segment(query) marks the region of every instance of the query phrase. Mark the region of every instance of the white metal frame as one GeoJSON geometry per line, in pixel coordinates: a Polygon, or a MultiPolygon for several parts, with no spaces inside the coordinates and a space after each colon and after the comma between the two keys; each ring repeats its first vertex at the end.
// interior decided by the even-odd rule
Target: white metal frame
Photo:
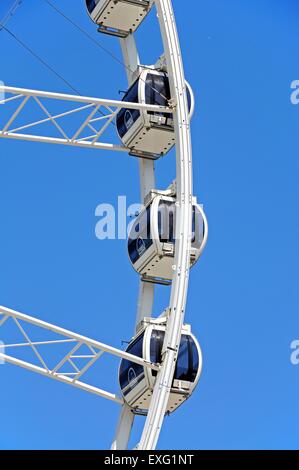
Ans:
{"type": "MultiPolygon", "coordinates": [[[[146,110],[173,114],[176,150],[176,200],[177,210],[175,259],[169,311],[166,326],[166,332],[161,365],[151,364],[132,355],[129,359],[158,371],[150,406],[138,449],[150,450],[156,447],[170,395],[184,321],[189,278],[192,228],[193,183],[192,178],[192,155],[190,121],[183,64],[175,18],[171,0],[155,0],[164,47],[166,68],[169,78],[172,98],[168,108],[164,107],[115,101],[6,87],[0,87],[0,91],[4,92],[8,95],[0,104],[20,99],[20,103],[0,132],[0,137],[59,144],[89,148],[127,152],[132,149],[112,143],[98,141],[121,108],[146,110]],[[90,114],[81,121],[74,135],[67,135],[59,122],[70,112],[62,112],[52,115],[44,103],[47,99],[75,103],[72,114],[80,114],[80,110],[90,108],[90,114]],[[37,103],[46,116],[43,120],[36,121],[14,129],[10,127],[31,99],[37,103]],[[56,138],[46,135],[33,135],[20,132],[46,122],[51,122],[60,135],[56,138]],[[83,131],[91,127],[92,135],[83,137],[83,131]],[[95,126],[98,121],[105,123],[100,129],[95,126]],[[95,117],[97,112],[103,112],[105,116],[95,117]]],[[[122,404],[122,408],[112,449],[127,449],[134,418],[132,411],[118,396],[76,380],[84,374],[84,370],[80,370],[72,377],[61,372],[59,365],[73,360],[73,351],[63,357],[55,369],[49,369],[38,351],[40,344],[34,344],[24,330],[26,343],[32,348],[41,364],[37,366],[5,354],[0,354],[0,358],[17,365],[72,385],[122,404]]],[[[23,321],[62,335],[64,341],[74,342],[74,348],[82,343],[91,349],[90,366],[99,359],[103,351],[122,358],[129,357],[124,352],[73,333],[13,311],[0,307],[0,328],[10,318],[17,324],[23,321]]],[[[129,34],[126,38],[120,39],[129,85],[134,81],[140,63],[137,49],[133,34],[129,34]]],[[[141,279],[136,321],[136,329],[144,317],[151,317],[154,298],[154,284],[144,283],[141,279]]],[[[155,185],[155,169],[153,160],[140,159],[140,182],[142,203],[155,185]]]]}
{"type": "Polygon", "coordinates": [[[54,325],[13,310],[4,307],[0,307],[0,330],[5,325],[8,320],[12,320],[17,330],[24,338],[24,342],[20,343],[6,343],[1,350],[0,355],[0,359],[5,362],[10,363],[59,381],[92,393],[120,404],[123,404],[123,400],[113,393],[107,392],[99,388],[82,382],[81,380],[84,374],[101,358],[104,353],[110,354],[119,358],[123,358],[154,370],[159,370],[159,366],[148,362],[143,359],[118,349],[54,325]],[[55,366],[51,368],[48,363],[46,356],[40,349],[44,346],[51,346],[52,348],[62,344],[70,344],[70,350],[65,354],[63,354],[55,366]],[[14,356],[7,354],[7,350],[15,350],[22,348],[30,348],[33,352],[37,359],[38,365],[25,361],[21,360],[14,356]],[[31,325],[37,327],[41,330],[49,332],[56,335],[55,339],[49,339],[41,341],[31,341],[28,329],[31,325]],[[72,372],[64,372],[63,369],[66,365],[70,365],[72,372]],[[75,359],[86,360],[84,365],[76,363],[75,359]],[[89,354],[79,352],[84,347],[89,350],[89,354]]]}
{"type": "MultiPolygon", "coordinates": [[[[174,117],[176,144],[177,203],[178,213],[176,232],[175,268],[170,303],[170,314],[167,324],[162,367],[157,379],[149,412],[138,449],[150,450],[156,448],[169,398],[172,378],[173,378],[184,319],[189,278],[189,263],[191,246],[193,182],[190,119],[186,91],[186,83],[178,35],[171,0],[155,0],[164,46],[166,63],[170,81],[171,92],[174,108],[174,117]]],[[[133,82],[134,74],[139,64],[139,57],[133,35],[122,41],[123,56],[127,67],[132,73],[128,73],[129,84],[133,82]]],[[[154,295],[154,286],[141,282],[138,306],[137,325],[143,317],[151,313],[154,295]]],[[[118,428],[112,449],[123,449],[127,448],[130,435],[125,417],[130,415],[130,430],[133,418],[128,407],[122,410],[118,428]],[[121,438],[125,435],[126,439],[121,438]]],[[[154,163],[147,161],[146,166],[141,164],[141,176],[140,180],[142,201],[154,186],[154,163]],[[152,187],[148,186],[147,181],[151,181],[152,187]]]]}
{"type": "Polygon", "coordinates": [[[192,153],[190,123],[183,64],[175,18],[171,0],[155,0],[163,41],[172,97],[175,107],[174,118],[176,142],[177,190],[177,202],[178,214],[176,228],[175,266],[170,303],[170,314],[167,322],[162,365],[157,377],[150,408],[147,417],[140,443],[138,448],[146,450],[155,449],[160,433],[170,393],[184,321],[190,269],[189,261],[191,246],[192,220],[192,199],[193,193],[192,170],[192,153]]]}
{"type": "Polygon", "coordinates": [[[5,93],[5,98],[0,101],[0,105],[14,101],[17,105],[9,117],[7,121],[0,130],[0,138],[7,138],[46,143],[57,144],[96,149],[126,152],[130,152],[130,148],[116,144],[98,141],[113,122],[117,114],[121,108],[144,110],[169,113],[172,113],[172,109],[161,106],[156,106],[105,99],[86,97],[18,88],[4,86],[0,86],[0,94],[5,93]],[[37,104],[44,116],[39,120],[31,122],[12,128],[12,126],[24,109],[33,100],[37,104]],[[52,123],[57,132],[57,137],[52,137],[48,135],[34,134],[23,133],[32,130],[45,123],[52,123]],[[72,115],[78,117],[78,128],[70,135],[64,130],[61,122],[64,118],[72,115]],[[55,103],[56,106],[70,102],[74,105],[73,109],[67,111],[51,114],[48,103],[49,100],[55,103]],[[86,136],[82,133],[89,128],[91,134],[86,136]],[[88,116],[82,116],[82,112],[89,110],[88,116]]]}

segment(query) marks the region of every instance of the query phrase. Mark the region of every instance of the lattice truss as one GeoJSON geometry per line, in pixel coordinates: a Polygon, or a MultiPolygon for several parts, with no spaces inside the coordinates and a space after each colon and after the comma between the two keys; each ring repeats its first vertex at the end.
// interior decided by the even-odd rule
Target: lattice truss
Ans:
{"type": "Polygon", "coordinates": [[[0,82],[0,137],[73,146],[106,150],[113,150],[130,153],[130,149],[119,144],[115,122],[116,115],[122,108],[169,113],[174,112],[169,108],[161,106],[86,97],[1,86],[0,82]],[[101,140],[105,137],[105,141],[101,140]]]}
{"type": "MultiPolygon", "coordinates": [[[[159,365],[150,363],[141,358],[99,342],[37,319],[0,306],[0,363],[9,363],[40,374],[97,395],[120,404],[124,401],[117,395],[82,381],[93,366],[106,354],[119,358],[123,358],[152,369],[159,370],[159,365]],[[39,340],[35,339],[38,334],[39,340]]],[[[110,362],[107,367],[111,368],[110,362]]]]}

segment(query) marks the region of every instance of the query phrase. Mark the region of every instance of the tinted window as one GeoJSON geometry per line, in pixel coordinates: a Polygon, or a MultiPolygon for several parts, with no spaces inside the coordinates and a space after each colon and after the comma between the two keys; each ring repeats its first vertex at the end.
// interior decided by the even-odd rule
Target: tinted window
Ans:
{"type": "MultiPolygon", "coordinates": [[[[175,204],[172,202],[162,201],[159,206],[158,219],[158,229],[159,233],[160,241],[164,243],[175,243],[175,204]]],[[[203,236],[203,220],[201,214],[193,206],[192,219],[192,244],[196,241],[201,243],[203,236]]]]}
{"type": "Polygon", "coordinates": [[[196,218],[199,214],[200,216],[199,212],[196,211],[194,206],[193,205],[192,218],[192,238],[191,243],[194,243],[196,239],[196,218]]]}
{"type": "MultiPolygon", "coordinates": [[[[161,357],[163,344],[165,335],[164,331],[157,330],[153,330],[151,338],[150,347],[150,358],[151,362],[156,363],[160,363],[161,361],[161,357]]],[[[156,374],[156,370],[152,372],[156,374]]]]}
{"type": "MultiPolygon", "coordinates": [[[[151,104],[156,105],[167,106],[168,101],[171,97],[170,91],[169,82],[167,75],[157,75],[148,73],[146,78],[145,91],[145,98],[146,104],[151,104]]],[[[162,116],[168,119],[173,119],[173,116],[165,113],[160,113],[150,111],[147,113],[151,115],[162,116]]],[[[167,126],[167,120],[166,123],[167,126]]]]}
{"type": "Polygon", "coordinates": [[[169,81],[167,75],[157,75],[148,73],[146,78],[145,93],[145,99],[147,104],[159,105],[163,106],[167,106],[168,101],[171,97],[170,92],[169,81]]]}
{"type": "MultiPolygon", "coordinates": [[[[124,136],[137,120],[140,116],[140,111],[136,110],[123,108],[120,111],[117,116],[116,122],[118,131],[121,138],[124,136]]],[[[124,96],[123,101],[134,103],[139,103],[138,91],[139,85],[139,80],[137,80],[128,91],[124,96]]]]}
{"type": "Polygon", "coordinates": [[[99,2],[101,0],[86,0],[87,8],[90,13],[92,13],[94,9],[99,2]]]}
{"type": "MultiPolygon", "coordinates": [[[[199,358],[198,351],[196,345],[194,341],[190,335],[182,335],[181,340],[178,357],[177,364],[175,372],[174,379],[191,382],[194,382],[198,371],[199,365],[199,358]]],[[[151,361],[155,363],[160,363],[161,361],[162,351],[165,334],[165,332],[163,331],[154,330],[151,338],[150,353],[151,361]]],[[[157,375],[156,371],[152,371],[153,376],[157,375]]]]}
{"type": "MultiPolygon", "coordinates": [[[[144,370],[143,366],[134,363],[126,360],[122,360],[120,367],[119,376],[120,386],[122,390],[130,385],[130,387],[126,391],[127,393],[135,387],[140,381],[144,376],[144,370]]],[[[133,342],[129,345],[126,352],[134,355],[142,358],[143,350],[143,345],[144,333],[133,342]]]]}
{"type": "Polygon", "coordinates": [[[194,382],[198,371],[199,363],[199,358],[197,349],[196,345],[191,337],[187,335],[182,335],[175,374],[175,379],[185,381],[194,382]]]}
{"type": "Polygon", "coordinates": [[[174,224],[175,218],[175,203],[168,201],[163,201],[159,204],[158,219],[158,228],[160,241],[164,243],[174,243],[175,239],[175,228],[174,224]]]}
{"type": "Polygon", "coordinates": [[[195,205],[193,208],[192,230],[192,244],[197,248],[199,248],[202,244],[205,233],[205,228],[204,221],[202,215],[196,207],[195,205]]]}
{"type": "MultiPolygon", "coordinates": [[[[150,104],[163,106],[167,106],[168,102],[171,98],[170,86],[168,77],[166,74],[162,75],[157,75],[148,73],[146,80],[145,93],[145,98],[146,104],[150,104]]],[[[148,112],[148,114],[154,115],[158,115],[163,116],[168,119],[168,118],[173,119],[173,116],[165,113],[148,112]]],[[[189,112],[191,109],[191,96],[189,87],[187,85],[187,96],[189,112]]]]}
{"type": "Polygon", "coordinates": [[[133,233],[134,225],[128,241],[128,248],[129,256],[133,264],[137,261],[152,244],[150,219],[151,217],[151,206],[146,209],[144,213],[139,216],[140,222],[135,225],[135,230],[133,233]]]}
{"type": "Polygon", "coordinates": [[[189,112],[191,109],[191,103],[192,105],[191,100],[191,95],[190,90],[188,85],[187,87],[187,97],[189,112]]]}

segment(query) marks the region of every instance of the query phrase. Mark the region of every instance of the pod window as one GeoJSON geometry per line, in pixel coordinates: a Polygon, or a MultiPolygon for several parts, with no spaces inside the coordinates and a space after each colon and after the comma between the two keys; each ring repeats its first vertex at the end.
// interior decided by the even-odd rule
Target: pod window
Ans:
{"type": "MultiPolygon", "coordinates": [[[[195,382],[199,367],[199,356],[196,344],[190,335],[182,335],[181,340],[176,368],[174,376],[174,380],[178,380],[190,382],[195,382]]],[[[152,334],[150,348],[150,352],[151,362],[157,363],[161,362],[163,344],[165,336],[165,331],[154,330],[152,334]]],[[[153,376],[157,375],[157,371],[152,371],[153,376]]]]}
{"type": "MultiPolygon", "coordinates": [[[[143,366],[127,360],[122,360],[120,368],[119,375],[120,386],[124,393],[125,394],[129,393],[144,377],[144,370],[143,366]]],[[[144,333],[141,335],[129,345],[126,351],[131,354],[141,358],[143,355],[143,345],[144,333]]]]}
{"type": "MultiPolygon", "coordinates": [[[[140,116],[140,111],[138,110],[124,108],[120,110],[117,116],[117,126],[120,137],[123,138],[140,116]]],[[[134,103],[139,103],[139,98],[138,94],[139,90],[139,80],[137,80],[131,87],[125,95],[123,101],[134,103]]]]}
{"type": "Polygon", "coordinates": [[[88,13],[92,13],[95,8],[99,2],[101,0],[87,0],[86,2],[88,11],[90,12],[88,13]]]}

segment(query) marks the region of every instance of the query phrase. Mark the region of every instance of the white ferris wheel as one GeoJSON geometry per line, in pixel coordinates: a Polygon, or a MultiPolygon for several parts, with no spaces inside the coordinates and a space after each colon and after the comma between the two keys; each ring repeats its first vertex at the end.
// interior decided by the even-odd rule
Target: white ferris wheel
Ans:
{"type": "Polygon", "coordinates": [[[1,102],[10,113],[0,130],[0,137],[101,150],[125,152],[136,157],[139,161],[141,198],[144,208],[133,224],[128,240],[128,254],[130,261],[140,278],[140,285],[135,332],[126,352],[5,307],[0,307],[0,328],[10,321],[25,340],[21,343],[8,342],[0,355],[2,360],[113,401],[121,407],[120,416],[112,446],[113,451],[127,449],[135,417],[139,415],[147,416],[137,450],[152,450],[156,448],[164,417],[173,412],[190,397],[199,380],[202,367],[201,349],[191,330],[184,322],[190,270],[198,260],[206,244],[208,235],[208,223],[202,207],[193,195],[192,151],[190,122],[194,109],[194,98],[192,90],[185,78],[179,39],[171,0],[86,0],[87,13],[97,25],[98,31],[120,41],[128,82],[128,89],[121,101],[0,86],[0,90],[4,95],[1,102]],[[152,9],[156,8],[165,52],[154,65],[141,65],[134,34],[152,9]],[[120,394],[116,395],[84,381],[84,374],[106,353],[120,358],[119,375],[120,394]],[[176,153],[176,178],[165,190],[156,189],[155,170],[159,168],[159,158],[165,157],[174,146],[176,153]],[[169,306],[155,319],[152,314],[156,283],[171,287],[169,306]],[[43,118],[15,127],[16,120],[33,100],[43,114],[43,118]],[[53,348],[62,344],[68,346],[68,352],[61,357],[55,366],[50,366],[43,348],[53,348]],[[29,362],[15,353],[28,348],[33,351],[37,362],[29,362]],[[71,115],[79,121],[72,133],[63,126],[63,120],[71,115]],[[38,133],[39,126],[45,123],[52,123],[58,135],[38,133]],[[29,331],[32,325],[43,332],[43,341],[32,341],[29,331]],[[105,141],[105,133],[111,124],[115,124],[115,142],[105,141]],[[84,365],[78,365],[77,359],[85,360],[84,365]],[[44,339],[45,333],[49,333],[49,339],[44,339]],[[68,104],[67,111],[61,109],[68,104]]]}

